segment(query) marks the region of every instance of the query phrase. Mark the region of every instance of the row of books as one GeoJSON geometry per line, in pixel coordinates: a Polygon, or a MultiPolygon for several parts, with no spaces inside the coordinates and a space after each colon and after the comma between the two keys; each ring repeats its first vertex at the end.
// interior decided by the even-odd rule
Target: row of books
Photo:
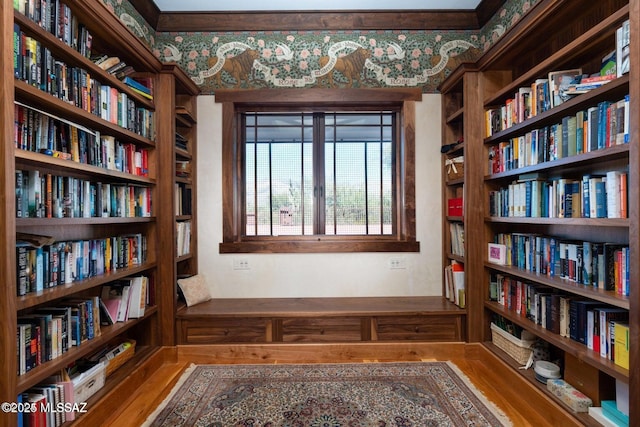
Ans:
{"type": "Polygon", "coordinates": [[[629,97],[615,102],[604,101],[574,115],[564,117],[560,123],[527,132],[523,135],[492,146],[489,153],[489,173],[498,173],[534,165],[563,158],[607,148],[612,146],[624,144],[629,142],[629,97]]]}
{"type": "Polygon", "coordinates": [[[151,217],[152,191],[149,187],[134,186],[125,184],[114,184],[89,181],[67,176],[58,176],[36,170],[16,170],[15,193],[16,218],[81,218],[104,217],[151,217]]]}
{"type": "Polygon", "coordinates": [[[148,150],[137,146],[131,143],[124,143],[109,135],[102,135],[97,131],[93,131],[74,123],[17,102],[15,106],[14,146],[19,149],[46,154],[63,159],[140,176],[148,176],[148,150]]]}
{"type": "Polygon", "coordinates": [[[445,297],[450,301],[462,308],[464,308],[466,304],[466,292],[465,288],[464,265],[456,261],[451,261],[451,263],[445,267],[445,297]]]}
{"type": "Polygon", "coordinates": [[[191,221],[177,221],[176,224],[176,244],[177,256],[182,256],[187,255],[191,253],[191,221]]]}
{"type": "Polygon", "coordinates": [[[20,296],[50,288],[67,284],[142,264],[147,258],[147,241],[146,236],[139,234],[131,234],[99,239],[56,242],[38,247],[17,239],[16,256],[17,286],[17,295],[20,296]]]}
{"type": "Polygon", "coordinates": [[[112,282],[102,287],[100,300],[103,305],[104,311],[104,315],[103,324],[110,325],[119,322],[124,322],[130,319],[143,317],[145,312],[145,308],[149,301],[150,284],[148,276],[137,276],[112,282]]]}
{"type": "Polygon", "coordinates": [[[14,9],[60,40],[67,45],[71,47],[85,57],[89,58],[91,54],[92,44],[92,35],[87,29],[72,12],[68,6],[59,0],[14,0],[14,9]]]}
{"type": "Polygon", "coordinates": [[[64,369],[65,374],[64,377],[57,375],[17,395],[16,401],[23,410],[18,412],[18,426],[58,427],[65,423],[75,420],[76,413],[86,411],[85,403],[75,403],[74,394],[74,385],[64,369]]]}
{"type": "Polygon", "coordinates": [[[152,85],[152,78],[146,78],[143,79],[139,78],[134,78],[130,76],[124,76],[122,80],[126,85],[130,87],[133,91],[150,100],[153,100],[152,85]]]}
{"type": "Polygon", "coordinates": [[[66,299],[59,302],[54,306],[38,308],[33,313],[17,316],[17,339],[18,375],[23,375],[38,366],[61,356],[74,346],[79,346],[85,342],[101,335],[100,306],[100,298],[96,296],[89,298],[82,298],[66,299]]]}
{"type": "Polygon", "coordinates": [[[597,88],[628,72],[628,53],[626,63],[621,49],[620,53],[612,52],[611,56],[615,58],[619,54],[621,58],[616,68],[615,59],[613,69],[607,65],[610,61],[607,57],[603,58],[603,65],[600,73],[592,75],[583,74],[580,68],[574,69],[560,70],[549,72],[547,76],[535,80],[528,86],[521,87],[502,105],[487,109],[485,113],[485,120],[486,136],[488,137],[512,127],[560,105],[575,96],[597,88]],[[620,62],[627,64],[622,66],[620,62]],[[620,71],[615,70],[619,67],[620,71]]]}
{"type": "Polygon", "coordinates": [[[143,107],[138,107],[133,99],[123,92],[114,87],[102,84],[91,76],[87,70],[69,65],[53,56],[50,50],[34,38],[27,36],[20,28],[18,24],[14,24],[14,67],[15,77],[37,88],[66,102],[91,113],[105,120],[122,127],[149,139],[154,139],[155,133],[153,118],[153,112],[143,107]]]}
{"type": "Polygon", "coordinates": [[[124,322],[130,319],[143,317],[148,300],[149,280],[147,276],[138,276],[112,282],[102,287],[100,297],[64,299],[53,306],[37,308],[34,312],[17,317],[17,340],[18,374],[22,375],[45,362],[53,360],[61,356],[71,348],[101,335],[101,326],[113,325],[117,322],[124,322]]]}
{"type": "Polygon", "coordinates": [[[450,227],[451,247],[451,251],[453,255],[464,257],[465,253],[464,248],[464,224],[460,222],[451,222],[449,226],[450,227]]]}
{"type": "MultiPolygon", "coordinates": [[[[536,324],[562,337],[568,338],[585,345],[588,349],[624,367],[625,361],[624,351],[620,350],[620,354],[616,354],[615,336],[617,331],[620,339],[624,337],[624,327],[628,328],[629,311],[621,308],[612,307],[600,302],[584,299],[573,295],[565,294],[555,289],[535,284],[531,284],[499,274],[491,275],[490,282],[491,291],[497,302],[518,315],[527,318],[536,324]]],[[[625,359],[628,360],[628,352],[625,359]]]]}
{"type": "Polygon", "coordinates": [[[580,179],[555,178],[548,180],[523,178],[497,190],[490,191],[489,196],[490,215],[496,217],[528,217],[567,218],[628,218],[628,173],[624,171],[609,171],[603,175],[585,175],[580,179]]]}
{"type": "Polygon", "coordinates": [[[556,277],[587,286],[615,292],[620,295],[629,295],[629,246],[624,244],[566,240],[550,236],[521,233],[500,233],[495,236],[493,244],[504,246],[504,260],[495,262],[504,265],[511,266],[534,273],[551,277],[556,277]]]}
{"type": "Polygon", "coordinates": [[[180,133],[176,132],[175,135],[175,146],[180,149],[187,150],[188,150],[188,139],[180,133]]]}
{"type": "Polygon", "coordinates": [[[192,215],[192,188],[182,183],[176,183],[174,188],[175,190],[175,215],[179,216],[182,215],[192,215]]]}

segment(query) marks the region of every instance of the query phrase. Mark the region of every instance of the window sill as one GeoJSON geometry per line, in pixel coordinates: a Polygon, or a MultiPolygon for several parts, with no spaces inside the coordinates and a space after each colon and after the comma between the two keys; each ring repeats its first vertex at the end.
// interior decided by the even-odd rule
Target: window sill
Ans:
{"type": "Polygon", "coordinates": [[[239,242],[224,242],[219,244],[219,253],[335,253],[358,252],[420,252],[420,243],[415,241],[400,241],[394,240],[384,241],[376,240],[378,241],[356,239],[348,240],[334,240],[318,238],[314,240],[270,240],[239,242]]]}

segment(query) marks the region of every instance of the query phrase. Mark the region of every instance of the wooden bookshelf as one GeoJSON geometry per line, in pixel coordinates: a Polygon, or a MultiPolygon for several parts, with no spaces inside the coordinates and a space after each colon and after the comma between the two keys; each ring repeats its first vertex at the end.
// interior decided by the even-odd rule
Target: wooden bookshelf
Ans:
{"type": "Polygon", "coordinates": [[[175,64],[164,64],[158,79],[158,95],[164,100],[158,107],[158,113],[162,118],[159,132],[167,138],[158,150],[160,167],[163,172],[159,184],[159,189],[164,207],[158,218],[159,227],[167,232],[160,238],[159,273],[162,278],[163,300],[161,315],[162,329],[166,331],[163,335],[163,345],[172,345],[176,342],[175,329],[175,319],[177,308],[177,278],[184,276],[190,276],[198,273],[197,258],[197,222],[196,195],[197,171],[196,167],[197,131],[197,104],[196,100],[199,90],[190,78],[175,64]],[[188,162],[188,173],[179,174],[176,166],[178,162],[188,162]],[[177,228],[189,223],[190,229],[188,236],[182,236],[177,228]],[[190,238],[189,244],[179,250],[180,238],[190,238]]]}
{"type": "MultiPolygon", "coordinates": [[[[36,22],[4,1],[1,8],[0,43],[5,60],[1,69],[0,126],[5,144],[0,152],[3,174],[0,196],[3,200],[2,220],[0,224],[2,287],[4,297],[0,303],[0,325],[6,333],[2,335],[0,395],[3,402],[16,402],[17,395],[38,384],[68,365],[97,351],[127,339],[135,339],[137,344],[134,357],[109,376],[104,387],[88,401],[89,414],[78,414],[78,423],[105,417],[104,408],[113,408],[121,390],[133,390],[141,379],[139,367],[154,358],[161,346],[174,344],[174,318],[176,307],[175,273],[197,272],[195,252],[191,250],[191,256],[177,262],[173,242],[169,241],[175,233],[175,218],[171,211],[166,216],[161,206],[172,199],[175,174],[164,174],[165,163],[174,168],[176,154],[173,148],[175,126],[192,126],[190,148],[180,155],[195,160],[195,90],[192,82],[177,68],[164,68],[145,43],[139,39],[99,0],[67,0],[66,4],[79,24],[83,24],[93,37],[92,51],[117,57],[152,80],[156,90],[167,90],[161,95],[172,102],[169,110],[156,101],[161,93],[155,92],[155,102],[140,95],[113,75],[102,70],[90,59],[46,29],[44,24],[36,22]],[[18,368],[16,335],[18,318],[38,308],[50,306],[70,297],[85,298],[98,295],[103,285],[135,275],[146,275],[151,283],[148,304],[143,317],[102,327],[100,335],[71,348],[51,360],[45,361],[22,375],[16,375],[18,368]],[[145,257],[128,266],[17,296],[16,232],[51,236],[57,242],[102,239],[124,235],[139,234],[143,236],[145,257]],[[105,184],[145,189],[152,200],[151,212],[143,214],[132,210],[125,216],[92,214],[72,217],[16,217],[16,171],[36,171],[42,174],[86,181],[89,187],[105,184]],[[137,122],[141,116],[123,118],[119,123],[100,115],[97,107],[87,101],[67,102],[15,75],[13,61],[7,60],[14,57],[14,23],[27,36],[33,38],[57,60],[86,74],[100,84],[114,88],[120,98],[127,99],[145,116],[145,122],[137,122]],[[112,137],[132,150],[144,150],[146,170],[132,172],[91,161],[78,161],[13,146],[18,107],[36,111],[50,120],[64,121],[77,129],[84,129],[94,135],[112,137]],[[161,80],[166,72],[172,83],[164,87],[161,80]],[[167,260],[173,278],[164,277],[167,260]],[[185,103],[176,106],[175,100],[185,97],[185,103]]],[[[17,414],[3,413],[0,417],[0,425],[17,425],[17,414]]],[[[181,220],[196,222],[194,208],[189,216],[180,216],[181,220]]],[[[195,189],[195,179],[187,183],[195,189]]]]}
{"type": "MultiPolygon", "coordinates": [[[[490,299],[490,277],[497,274],[525,283],[537,285],[577,298],[582,298],[629,311],[630,336],[640,335],[640,292],[636,286],[631,286],[629,296],[623,296],[569,280],[511,266],[502,266],[488,262],[487,245],[499,233],[518,233],[551,236],[557,239],[596,242],[611,242],[629,246],[630,283],[635,284],[640,277],[640,247],[637,239],[640,203],[638,189],[638,128],[640,87],[637,82],[640,69],[640,57],[632,53],[630,73],[588,93],[576,96],[531,118],[526,118],[489,136],[485,129],[466,132],[466,123],[470,114],[482,114],[478,122],[485,124],[485,111],[503,106],[520,88],[531,85],[536,79],[545,78],[551,71],[580,68],[587,74],[599,71],[601,59],[615,48],[615,32],[625,19],[630,19],[632,41],[640,29],[637,16],[640,2],[609,0],[592,4],[547,0],[538,3],[471,67],[478,75],[477,92],[480,99],[478,112],[465,91],[463,105],[447,111],[448,88],[460,84],[464,70],[452,74],[443,86],[444,145],[451,136],[452,124],[464,117],[464,135],[465,165],[464,194],[480,194],[475,204],[480,206],[481,218],[476,227],[470,227],[466,200],[464,217],[465,229],[465,270],[476,272],[472,275],[467,274],[467,314],[477,313],[476,322],[470,323],[469,339],[484,342],[487,348],[506,361],[530,383],[538,382],[529,372],[520,370],[507,354],[493,344],[489,327],[493,317],[498,315],[529,331],[549,344],[555,352],[582,363],[602,376],[630,384],[630,402],[638,402],[640,390],[640,376],[637,372],[638,345],[631,340],[630,369],[625,369],[576,341],[552,332],[512,309],[490,299]],[[575,179],[587,174],[602,173],[612,170],[628,171],[628,218],[543,217],[491,216],[490,211],[490,192],[507,186],[526,173],[539,173],[546,177],[575,179]],[[623,144],[496,172],[490,169],[489,160],[492,148],[505,141],[524,136],[529,132],[559,123],[565,118],[605,101],[616,102],[629,93],[629,143],[623,144]],[[466,151],[475,146],[483,147],[475,157],[468,156],[466,151]],[[480,173],[469,173],[469,163],[475,163],[480,173]],[[539,34],[545,34],[543,42],[539,34]]],[[[443,205],[451,192],[451,184],[443,179],[443,205]]],[[[632,425],[640,418],[640,408],[631,404],[632,425]]],[[[597,425],[590,417],[575,414],[577,421],[589,425],[597,425]]],[[[443,229],[445,243],[449,222],[459,219],[444,216],[443,229]]],[[[562,406],[561,402],[547,392],[545,387],[539,387],[541,392],[562,406]]],[[[450,253],[450,247],[444,246],[443,253],[450,253]]]]}

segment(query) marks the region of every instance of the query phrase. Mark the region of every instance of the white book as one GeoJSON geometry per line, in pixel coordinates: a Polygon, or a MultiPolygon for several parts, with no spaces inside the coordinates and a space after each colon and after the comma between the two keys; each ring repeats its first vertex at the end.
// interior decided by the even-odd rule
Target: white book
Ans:
{"type": "Polygon", "coordinates": [[[148,278],[144,276],[139,276],[131,279],[131,282],[128,309],[128,318],[139,318],[144,316],[145,309],[148,278]]]}

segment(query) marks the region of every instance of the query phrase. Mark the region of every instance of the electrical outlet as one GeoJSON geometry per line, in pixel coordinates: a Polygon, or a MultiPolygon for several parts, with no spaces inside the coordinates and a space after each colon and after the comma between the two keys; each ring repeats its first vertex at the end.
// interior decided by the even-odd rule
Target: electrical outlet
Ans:
{"type": "Polygon", "coordinates": [[[249,260],[246,258],[237,258],[233,260],[233,269],[236,270],[248,270],[250,269],[249,260]]]}
{"type": "Polygon", "coordinates": [[[394,257],[389,259],[389,268],[392,269],[406,269],[406,261],[404,257],[394,257]]]}

